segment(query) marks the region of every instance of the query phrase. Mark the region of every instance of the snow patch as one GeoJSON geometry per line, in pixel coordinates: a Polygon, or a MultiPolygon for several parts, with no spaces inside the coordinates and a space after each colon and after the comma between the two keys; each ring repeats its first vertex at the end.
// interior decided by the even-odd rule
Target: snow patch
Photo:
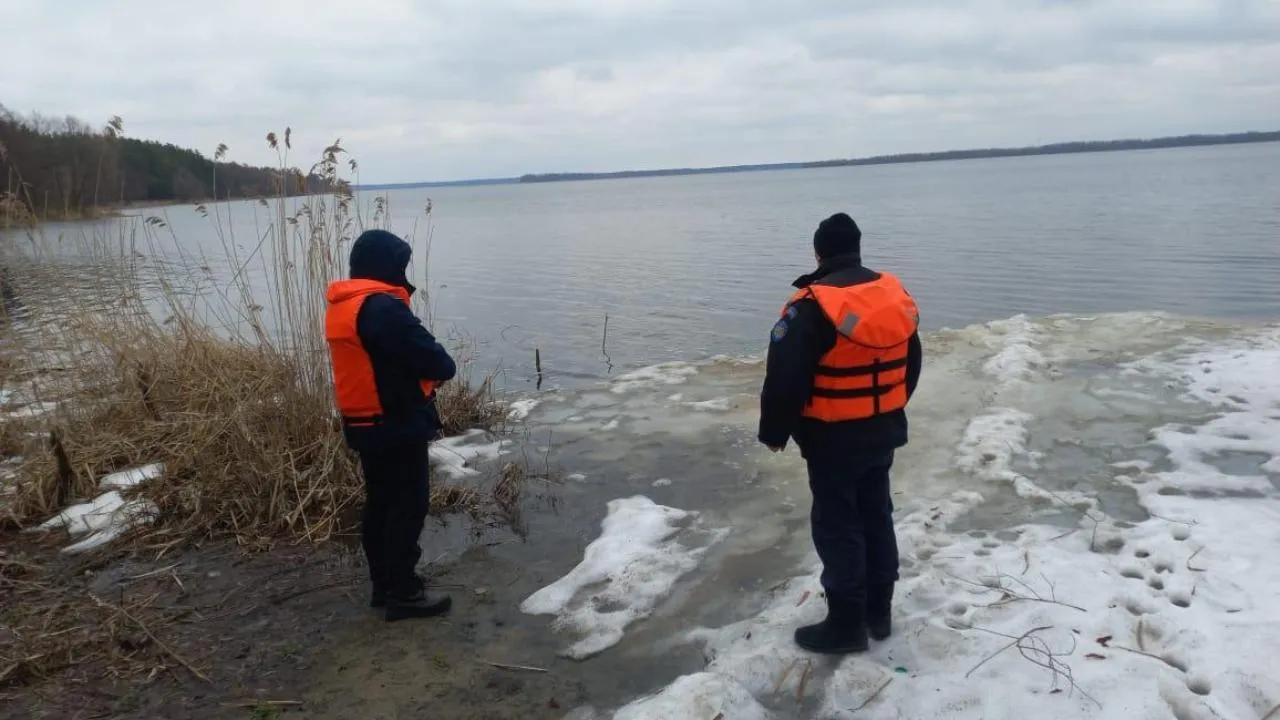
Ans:
{"type": "Polygon", "coordinates": [[[122,489],[134,487],[140,483],[162,476],[164,468],[163,464],[156,463],[141,467],[113,473],[103,477],[99,482],[100,489],[122,489]]]}
{"type": "Polygon", "coordinates": [[[534,409],[539,405],[540,401],[536,399],[523,399],[511,403],[509,411],[507,416],[509,420],[516,421],[521,421],[527,419],[534,409]]]}
{"type": "Polygon", "coordinates": [[[698,368],[690,363],[680,362],[670,362],[643,368],[620,376],[618,380],[610,387],[613,393],[621,394],[658,385],[676,385],[685,383],[692,376],[698,374],[698,368]]]}
{"type": "Polygon", "coordinates": [[[997,351],[984,363],[983,371],[995,381],[990,398],[991,404],[987,411],[971,418],[957,449],[955,463],[958,468],[980,478],[1009,483],[1019,497],[1063,501],[1074,504],[1093,504],[1083,496],[1075,493],[1053,493],[1042,488],[1029,478],[1013,469],[1014,460],[1023,456],[1034,464],[1040,460],[1028,453],[1029,426],[1035,419],[1034,415],[1016,406],[1020,393],[1046,364],[1044,356],[1036,346],[1040,341],[1039,334],[1027,317],[1019,315],[1008,320],[991,323],[987,327],[991,334],[984,339],[997,351]]]}
{"type": "Polygon", "coordinates": [[[33,530],[44,531],[63,528],[73,537],[85,536],[80,540],[63,548],[61,552],[74,554],[97,548],[114,540],[135,527],[152,522],[158,509],[155,504],[143,498],[126,499],[120,491],[134,487],[143,482],[160,476],[163,472],[163,464],[150,464],[102,476],[99,481],[99,488],[107,491],[89,502],[69,506],[33,530]]]}
{"type": "Polygon", "coordinates": [[[675,538],[697,514],[659,505],[642,495],[610,501],[600,537],[587,546],[582,561],[563,578],[533,594],[522,603],[521,611],[535,615],[557,615],[554,627],[584,635],[564,652],[569,658],[584,659],[613,646],[621,640],[626,627],[636,620],[648,617],[680,577],[694,568],[707,548],[723,537],[723,532],[711,533],[710,542],[698,547],[683,545],[675,538]]]}
{"type": "Polygon", "coordinates": [[[140,499],[126,500],[117,489],[98,496],[93,501],[68,507],[36,529],[43,530],[65,528],[72,537],[86,536],[81,540],[62,549],[63,553],[77,553],[99,547],[117,538],[132,528],[150,522],[158,510],[154,504],[140,499]]]}
{"type": "Polygon", "coordinates": [[[1280,332],[1253,339],[1244,347],[1223,351],[1197,353],[1174,365],[1189,395],[1219,410],[1218,416],[1201,426],[1188,429],[1173,424],[1157,430],[1157,441],[1169,449],[1171,461],[1183,471],[1206,481],[1198,489],[1233,489],[1266,492],[1271,484],[1266,475],[1280,476],[1280,336],[1280,332]],[[1213,466],[1213,460],[1229,454],[1249,454],[1266,458],[1258,464],[1259,473],[1251,477],[1230,476],[1213,466]]]}
{"type": "Polygon", "coordinates": [[[742,686],[720,675],[709,673],[700,673],[682,677],[657,694],[631,704],[614,714],[614,720],[681,720],[725,718],[735,720],[768,720],[771,714],[742,686]]]}
{"type": "Polygon", "coordinates": [[[429,449],[429,456],[435,468],[456,480],[480,475],[475,466],[478,462],[491,461],[509,452],[506,448],[513,442],[507,439],[492,440],[484,430],[471,430],[458,436],[447,438],[433,442],[429,449]]]}
{"type": "Polygon", "coordinates": [[[653,487],[664,487],[672,485],[672,480],[668,478],[659,478],[652,483],[653,487]]]}
{"type": "Polygon", "coordinates": [[[710,412],[727,412],[732,409],[732,402],[730,398],[716,398],[710,400],[688,403],[688,406],[697,411],[710,412]]]}
{"type": "Polygon", "coordinates": [[[957,451],[956,464],[961,469],[977,475],[982,475],[995,479],[1012,479],[1011,465],[1016,456],[1026,452],[1027,426],[1034,419],[1031,414],[1013,408],[999,408],[985,414],[974,417],[967,426],[957,451]]]}
{"type": "Polygon", "coordinates": [[[992,332],[989,341],[995,344],[999,351],[989,359],[984,366],[984,371],[995,377],[1022,380],[1029,379],[1036,370],[1044,366],[1045,358],[1037,348],[1038,334],[1026,315],[1019,315],[1009,319],[988,324],[986,328],[992,332]]]}

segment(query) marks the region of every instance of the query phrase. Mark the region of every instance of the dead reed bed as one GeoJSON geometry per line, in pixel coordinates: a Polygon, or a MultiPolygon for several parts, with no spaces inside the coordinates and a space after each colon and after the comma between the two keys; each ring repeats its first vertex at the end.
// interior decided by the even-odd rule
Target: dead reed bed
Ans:
{"type": "MultiPolygon", "coordinates": [[[[323,287],[342,274],[350,242],[366,227],[384,226],[391,216],[385,197],[362,209],[341,170],[359,168],[335,142],[311,170],[338,190],[331,194],[263,199],[253,245],[238,237],[227,207],[203,204],[195,209],[210,222],[223,251],[219,266],[239,269],[229,279],[209,280],[211,259],[181,242],[163,216],[149,216],[127,236],[87,238],[77,258],[97,270],[86,300],[83,285],[41,292],[62,299],[57,311],[19,342],[28,356],[66,371],[43,379],[40,394],[63,400],[58,410],[25,423],[21,431],[24,460],[17,497],[6,513],[10,523],[24,527],[57,513],[65,499],[93,497],[96,479],[110,472],[152,463],[163,463],[165,473],[140,489],[158,508],[149,534],[181,540],[233,535],[243,545],[256,548],[282,538],[322,541],[350,531],[361,490],[358,470],[335,421],[323,327],[323,287]],[[145,261],[168,250],[164,263],[145,261]],[[191,277],[205,282],[194,293],[191,277]]],[[[506,414],[495,398],[492,374],[475,378],[467,347],[462,346],[460,379],[442,387],[438,403],[446,436],[472,429],[500,430],[506,414]]],[[[494,500],[481,487],[468,486],[466,494],[441,483],[436,488],[438,509],[482,514],[479,506],[494,500]],[[449,501],[469,497],[471,505],[449,501]]],[[[291,131],[268,135],[268,144],[280,154],[282,186],[291,147],[291,131]]],[[[430,315],[428,292],[422,292],[417,309],[430,315]]],[[[420,285],[429,287],[425,266],[421,268],[420,285]]],[[[44,267],[45,284],[58,278],[44,267]]],[[[424,209],[429,234],[430,205],[424,209]]]]}
{"type": "MultiPolygon", "coordinates": [[[[243,237],[225,204],[197,206],[221,244],[222,258],[191,250],[161,213],[82,240],[76,261],[94,272],[59,287],[65,266],[42,250],[37,230],[27,232],[30,248],[0,247],[0,266],[9,268],[19,298],[29,301],[31,315],[0,329],[7,351],[35,369],[18,382],[25,406],[43,408],[24,417],[0,419],[0,454],[21,457],[13,496],[0,502],[0,530],[15,534],[57,514],[70,503],[99,495],[98,479],[109,473],[159,462],[162,474],[123,491],[154,503],[151,521],[132,532],[129,550],[159,555],[214,539],[231,539],[243,549],[264,550],[285,543],[320,543],[354,531],[363,490],[356,461],[346,447],[334,412],[323,326],[323,287],[343,273],[350,242],[367,227],[384,226],[391,217],[384,197],[362,208],[343,173],[358,167],[335,142],[312,169],[338,190],[301,198],[281,196],[259,200],[254,237],[243,237]],[[229,276],[209,271],[210,264],[234,270],[229,276]]],[[[89,653],[118,673],[152,672],[157,666],[186,664],[164,646],[162,619],[145,620],[128,606],[67,588],[65,575],[17,554],[0,557],[0,585],[18,601],[5,603],[3,622],[10,630],[0,634],[0,685],[24,685],[81,663],[89,653]]],[[[433,511],[466,514],[482,524],[515,524],[528,469],[525,462],[508,462],[474,483],[433,482],[433,511]]],[[[464,346],[459,379],[442,387],[438,403],[446,435],[477,428],[502,433],[506,409],[496,402],[492,375],[477,376],[464,346]]],[[[283,188],[292,137],[289,131],[267,140],[279,153],[283,188]]],[[[419,312],[430,315],[429,296],[415,298],[419,312]]],[[[415,282],[429,288],[425,266],[415,282]]]]}

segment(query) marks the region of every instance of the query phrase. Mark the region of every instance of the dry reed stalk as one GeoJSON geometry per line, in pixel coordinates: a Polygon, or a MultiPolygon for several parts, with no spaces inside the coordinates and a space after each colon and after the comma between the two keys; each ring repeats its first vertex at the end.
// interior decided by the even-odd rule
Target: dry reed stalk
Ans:
{"type": "MultiPolygon", "coordinates": [[[[206,538],[229,537],[246,549],[266,549],[279,540],[321,542],[354,529],[363,490],[356,462],[346,446],[333,408],[320,289],[342,274],[350,240],[368,225],[347,183],[337,176],[342,149],[335,143],[314,169],[339,188],[334,194],[262,200],[271,217],[250,238],[238,237],[229,204],[211,203],[196,208],[210,223],[225,256],[211,260],[183,243],[162,214],[134,223],[120,222],[115,236],[98,227],[68,256],[64,242],[48,243],[34,231],[23,248],[0,243],[0,264],[27,310],[0,327],[4,350],[0,382],[21,387],[24,402],[59,402],[56,412],[0,424],[0,454],[24,456],[15,495],[0,502],[0,526],[28,527],[51,517],[69,502],[91,499],[100,492],[96,480],[109,472],[161,462],[165,473],[133,490],[157,505],[154,523],[135,532],[136,545],[160,556],[206,538]],[[233,271],[220,282],[208,267],[218,261],[233,271]]],[[[0,687],[29,687],[81,667],[118,678],[147,677],[184,665],[197,676],[201,673],[160,639],[181,616],[146,603],[96,603],[85,585],[85,570],[110,561],[121,550],[103,552],[59,570],[10,558],[0,567],[0,628],[0,687]]],[[[517,461],[479,482],[432,484],[433,512],[465,514],[477,523],[518,525],[522,491],[529,474],[517,461]]],[[[438,403],[446,435],[473,428],[501,429],[506,409],[496,403],[492,374],[471,383],[472,347],[461,346],[459,380],[443,386],[438,403]]],[[[389,218],[389,205],[381,199],[369,219],[374,225],[389,218]]],[[[166,582],[159,573],[130,583],[166,582]]],[[[431,313],[426,292],[414,302],[431,313]]],[[[281,158],[286,163],[290,136],[286,131],[281,158]]]]}
{"type": "MultiPolygon", "coordinates": [[[[320,296],[325,284],[343,273],[349,243],[366,225],[349,184],[340,176],[342,148],[335,142],[312,169],[338,191],[299,198],[280,196],[260,201],[256,244],[238,236],[230,207],[215,203],[198,205],[197,212],[208,217],[225,257],[212,259],[182,243],[162,214],[86,239],[75,261],[100,270],[71,278],[64,258],[43,257],[44,245],[32,239],[33,249],[19,257],[24,278],[39,278],[46,317],[26,334],[22,354],[45,366],[68,366],[54,393],[76,401],[41,424],[57,431],[75,477],[69,489],[51,448],[31,448],[9,517],[23,526],[48,518],[70,499],[88,499],[97,493],[92,479],[129,467],[158,462],[165,465],[163,476],[147,482],[143,494],[159,508],[154,524],[142,532],[193,540],[230,535],[245,547],[264,547],[280,537],[319,542],[352,531],[362,491],[358,469],[335,420],[320,296]],[[209,266],[221,262],[230,275],[218,282],[209,266]]],[[[459,379],[443,386],[437,402],[446,436],[473,428],[497,429],[505,419],[505,408],[495,403],[492,374],[471,383],[469,348],[462,347],[459,379]]],[[[432,493],[436,512],[463,512],[488,522],[516,517],[524,473],[504,467],[490,487],[441,484],[432,493]]],[[[286,177],[291,132],[271,137],[286,177]]],[[[390,217],[385,200],[374,203],[373,224],[390,217]]]]}

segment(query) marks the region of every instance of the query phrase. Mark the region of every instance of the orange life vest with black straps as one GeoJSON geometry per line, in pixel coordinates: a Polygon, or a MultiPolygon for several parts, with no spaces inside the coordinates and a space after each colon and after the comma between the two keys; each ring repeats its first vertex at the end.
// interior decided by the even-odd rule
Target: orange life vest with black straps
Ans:
{"type": "MultiPolygon", "coordinates": [[[[328,305],[325,318],[325,333],[332,365],[337,406],[345,424],[352,426],[371,426],[381,424],[383,417],[383,408],[378,395],[372,362],[357,333],[357,321],[360,310],[367,298],[376,294],[390,294],[408,306],[410,295],[404,288],[372,280],[351,279],[331,283],[326,293],[328,305]]],[[[420,386],[426,398],[432,399],[441,382],[422,379],[420,386]]]]}
{"type": "Polygon", "coordinates": [[[877,281],[845,287],[812,285],[795,293],[782,310],[784,317],[792,304],[804,299],[814,299],[837,332],[836,344],[819,361],[810,400],[802,415],[828,423],[865,419],[902,409],[907,405],[908,395],[906,384],[909,340],[919,327],[918,306],[896,276],[883,272],[877,281]]]}

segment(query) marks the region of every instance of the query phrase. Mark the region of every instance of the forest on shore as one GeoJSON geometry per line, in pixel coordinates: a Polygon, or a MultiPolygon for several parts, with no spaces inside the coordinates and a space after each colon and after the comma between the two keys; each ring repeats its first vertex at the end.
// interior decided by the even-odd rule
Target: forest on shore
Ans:
{"type": "Polygon", "coordinates": [[[1280,141],[1280,131],[1255,132],[1225,134],[1172,136],[1148,139],[1130,139],[1106,141],[1077,141],[1025,147],[987,148],[933,152],[904,153],[856,158],[801,162],[722,166],[699,168],[678,168],[590,173],[557,173],[525,174],[517,182],[528,183],[671,176],[836,167],[917,163],[958,160],[1015,157],[1191,147],[1280,141]]]}
{"type": "Polygon", "coordinates": [[[72,116],[57,118],[37,114],[19,115],[0,105],[0,215],[35,220],[55,220],[92,218],[129,205],[185,203],[301,194],[325,190],[327,182],[316,174],[305,175],[296,168],[265,168],[224,161],[227,147],[219,146],[211,159],[200,152],[171,144],[124,136],[122,121],[117,116],[98,129],[72,116]]]}

